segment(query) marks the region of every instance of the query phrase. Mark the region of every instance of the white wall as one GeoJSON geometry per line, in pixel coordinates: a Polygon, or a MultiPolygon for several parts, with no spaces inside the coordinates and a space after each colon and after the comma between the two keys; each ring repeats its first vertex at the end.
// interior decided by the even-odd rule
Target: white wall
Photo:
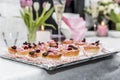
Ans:
{"type": "Polygon", "coordinates": [[[20,7],[19,0],[0,0],[0,14],[3,16],[0,16],[0,35],[1,37],[1,32],[16,32],[14,31],[20,32],[19,37],[20,35],[19,39],[20,38],[19,40],[25,40],[23,39],[24,37],[25,35],[26,37],[27,31],[27,30],[23,21],[21,18],[17,18],[14,16],[20,16],[20,12],[18,11],[20,11],[20,7]]]}

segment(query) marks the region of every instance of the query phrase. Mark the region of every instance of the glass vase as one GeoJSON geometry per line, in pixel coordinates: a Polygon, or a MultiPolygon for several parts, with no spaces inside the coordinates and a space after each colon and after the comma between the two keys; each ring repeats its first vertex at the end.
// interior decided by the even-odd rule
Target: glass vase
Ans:
{"type": "Polygon", "coordinates": [[[116,30],[119,31],[120,31],[120,23],[116,23],[116,30]]]}
{"type": "Polygon", "coordinates": [[[35,43],[36,41],[36,34],[37,30],[33,31],[29,31],[28,34],[28,42],[31,43],[35,43]]]}

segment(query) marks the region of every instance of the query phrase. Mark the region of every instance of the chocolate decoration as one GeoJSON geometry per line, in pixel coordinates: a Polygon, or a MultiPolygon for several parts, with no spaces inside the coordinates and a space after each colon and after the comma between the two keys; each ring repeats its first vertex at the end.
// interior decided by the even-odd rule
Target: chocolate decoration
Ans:
{"type": "Polygon", "coordinates": [[[48,54],[48,52],[45,52],[42,54],[45,58],[48,54]]]}
{"type": "Polygon", "coordinates": [[[34,55],[35,53],[35,51],[30,51],[29,53],[30,55],[34,55]]]}
{"type": "Polygon", "coordinates": [[[72,45],[67,46],[70,47],[74,49],[74,50],[78,50],[78,48],[72,45]]]}

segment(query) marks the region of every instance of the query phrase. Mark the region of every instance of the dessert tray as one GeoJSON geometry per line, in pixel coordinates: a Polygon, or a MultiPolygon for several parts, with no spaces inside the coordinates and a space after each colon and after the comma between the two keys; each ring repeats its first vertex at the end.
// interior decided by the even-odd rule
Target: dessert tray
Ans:
{"type": "Polygon", "coordinates": [[[66,67],[72,65],[78,64],[92,60],[98,59],[101,58],[108,56],[113,55],[120,52],[120,51],[111,51],[107,49],[100,46],[98,41],[94,43],[89,43],[91,44],[84,42],[86,41],[80,42],[75,42],[74,40],[74,43],[69,41],[69,45],[67,40],[67,44],[65,43],[59,45],[55,42],[51,41],[53,42],[48,42],[46,47],[46,43],[33,44],[29,44],[26,42],[24,43],[22,47],[19,48],[15,46],[10,47],[6,53],[6,54],[0,56],[1,58],[10,60],[27,64],[39,67],[39,68],[43,68],[47,70],[54,70],[59,68],[66,67]],[[54,43],[54,45],[52,44],[54,43]]]}
{"type": "Polygon", "coordinates": [[[43,68],[47,70],[54,70],[60,68],[69,66],[73,65],[78,64],[92,60],[93,60],[105,57],[116,54],[117,53],[119,53],[119,51],[117,51],[111,52],[106,50],[102,52],[101,52],[98,54],[91,56],[84,56],[70,57],[67,62],[67,59],[66,62],[64,57],[63,60],[64,58],[63,62],[61,59],[61,61],[57,60],[51,60],[47,61],[46,59],[46,61],[43,65],[41,62],[37,62],[37,58],[36,60],[32,60],[28,58],[26,58],[24,59],[19,56],[15,56],[11,54],[8,54],[0,56],[1,58],[10,60],[23,63],[35,66],[41,68],[43,68]]]}

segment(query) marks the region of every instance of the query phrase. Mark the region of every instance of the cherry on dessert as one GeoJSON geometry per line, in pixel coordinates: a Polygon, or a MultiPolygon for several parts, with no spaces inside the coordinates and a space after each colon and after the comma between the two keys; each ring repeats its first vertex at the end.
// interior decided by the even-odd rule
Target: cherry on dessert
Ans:
{"type": "Polygon", "coordinates": [[[34,55],[35,51],[30,51],[29,53],[30,55],[34,55]]]}
{"type": "Polygon", "coordinates": [[[28,47],[26,46],[24,46],[24,49],[28,49],[28,47]]]}
{"type": "Polygon", "coordinates": [[[100,40],[99,42],[99,40],[94,43],[97,45],[99,45],[100,40]]]}
{"type": "Polygon", "coordinates": [[[91,43],[91,45],[95,45],[95,43],[91,43]]]}
{"type": "Polygon", "coordinates": [[[10,47],[13,49],[14,49],[18,48],[15,46],[10,47]]]}
{"type": "Polygon", "coordinates": [[[82,42],[86,42],[86,41],[85,37],[82,41],[82,42]]]}
{"type": "Polygon", "coordinates": [[[48,54],[48,52],[45,52],[42,54],[45,58],[48,54]]]}
{"type": "Polygon", "coordinates": [[[41,51],[38,49],[37,48],[36,53],[39,53],[41,51]]]}
{"type": "Polygon", "coordinates": [[[67,50],[72,50],[71,46],[70,48],[69,46],[67,50]]]}
{"type": "Polygon", "coordinates": [[[23,45],[27,45],[28,44],[26,40],[23,44],[23,45]]]}
{"type": "Polygon", "coordinates": [[[32,46],[30,45],[28,45],[28,48],[32,48],[32,46]]]}
{"type": "Polygon", "coordinates": [[[34,42],[33,45],[33,46],[37,46],[34,42]]]}

